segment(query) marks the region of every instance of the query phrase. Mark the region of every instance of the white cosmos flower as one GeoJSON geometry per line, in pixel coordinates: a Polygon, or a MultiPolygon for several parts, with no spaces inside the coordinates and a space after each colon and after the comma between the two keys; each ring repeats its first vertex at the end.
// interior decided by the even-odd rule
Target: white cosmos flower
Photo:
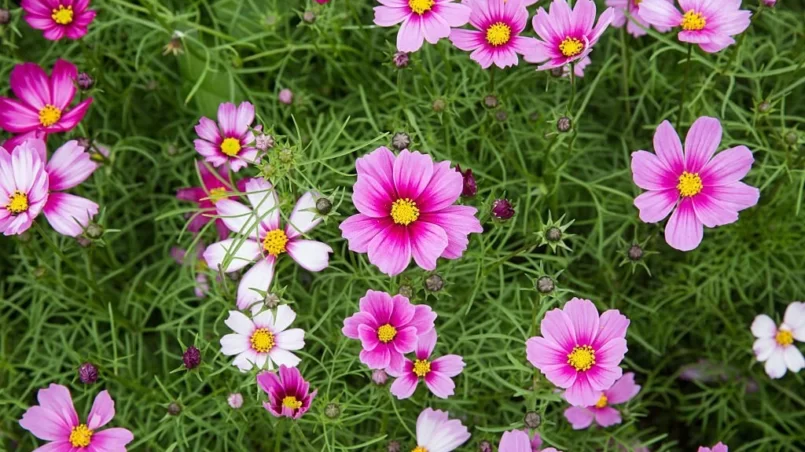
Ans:
{"type": "Polygon", "coordinates": [[[805,342],[805,302],[793,302],[787,307],[782,324],[778,327],[770,317],[764,314],[758,315],[751,325],[752,334],[757,338],[753,346],[753,350],[759,362],[765,362],[765,370],[771,378],[782,378],[788,369],[796,373],[805,367],[805,359],[793,341],[805,342]]]}
{"type": "Polygon", "coordinates": [[[259,369],[266,367],[271,370],[282,365],[289,367],[296,367],[301,359],[290,351],[304,348],[304,330],[298,328],[287,329],[296,318],[295,312],[288,305],[282,305],[277,308],[275,313],[270,310],[261,310],[263,304],[257,304],[252,310],[252,318],[239,311],[230,311],[225,324],[233,330],[235,334],[228,334],[221,338],[221,352],[227,356],[237,355],[232,363],[243,372],[249,371],[254,365],[259,369]]]}

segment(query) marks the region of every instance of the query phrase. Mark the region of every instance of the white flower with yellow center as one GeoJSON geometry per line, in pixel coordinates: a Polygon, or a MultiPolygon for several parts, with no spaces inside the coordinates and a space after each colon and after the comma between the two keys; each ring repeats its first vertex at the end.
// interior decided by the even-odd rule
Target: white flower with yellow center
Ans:
{"type": "Polygon", "coordinates": [[[782,378],[788,370],[795,373],[805,368],[805,359],[794,342],[805,342],[805,302],[792,302],[786,309],[782,324],[778,327],[768,315],[762,314],[757,316],[751,326],[752,334],[757,338],[753,346],[753,350],[759,362],[765,362],[765,370],[771,378],[782,378]]]}
{"type": "Polygon", "coordinates": [[[226,356],[236,356],[232,363],[242,371],[246,372],[256,366],[259,370],[266,367],[270,370],[281,365],[294,368],[300,362],[300,358],[290,351],[303,349],[304,343],[304,330],[298,328],[288,329],[296,317],[295,313],[288,305],[282,305],[274,310],[263,310],[263,305],[258,303],[252,309],[252,318],[239,311],[230,311],[225,324],[235,332],[221,337],[221,352],[226,356]]]}

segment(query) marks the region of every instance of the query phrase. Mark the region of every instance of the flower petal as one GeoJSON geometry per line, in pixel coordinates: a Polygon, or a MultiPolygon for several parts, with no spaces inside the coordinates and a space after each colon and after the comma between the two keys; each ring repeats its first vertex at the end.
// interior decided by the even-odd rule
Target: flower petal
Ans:
{"type": "Polygon", "coordinates": [[[94,216],[98,213],[100,207],[96,203],[87,199],[66,193],[50,193],[44,208],[44,214],[53,229],[63,235],[74,237],[81,234],[94,216]]]}
{"type": "Polygon", "coordinates": [[[667,243],[672,247],[681,251],[689,251],[695,249],[701,243],[703,236],[703,223],[697,218],[690,197],[682,200],[676,209],[672,214],[665,228],[665,238],[667,243]]]}
{"type": "Polygon", "coordinates": [[[322,221],[323,217],[319,215],[316,209],[317,198],[321,197],[311,192],[306,192],[297,202],[290,216],[285,229],[287,237],[292,239],[310,231],[322,221]]]}
{"type": "Polygon", "coordinates": [[[207,247],[203,254],[203,258],[210,268],[217,270],[223,268],[223,271],[227,273],[239,270],[250,264],[260,257],[261,249],[260,244],[253,240],[243,239],[227,239],[222,241],[214,243],[207,247]]]}
{"type": "Polygon", "coordinates": [[[55,191],[60,191],[69,189],[78,185],[87,179],[98,167],[97,163],[92,161],[89,153],[74,140],[70,140],[55,151],[47,165],[46,171],[48,171],[50,190],[55,191]]]}
{"type": "Polygon", "coordinates": [[[698,118],[692,125],[686,137],[685,144],[685,151],[686,167],[687,171],[694,173],[700,172],[710,160],[716,151],[721,141],[722,133],[722,128],[718,119],[704,116],[698,118]]]}
{"type": "Polygon", "coordinates": [[[272,255],[261,259],[248,271],[243,276],[238,287],[237,298],[237,305],[239,309],[244,309],[259,301],[263,300],[270,287],[274,275],[275,259],[272,255]],[[261,293],[256,290],[263,291],[261,293]]]}
{"type": "Polygon", "coordinates": [[[574,430],[579,430],[588,428],[592,423],[595,417],[592,411],[585,407],[581,407],[571,406],[564,411],[564,416],[571,425],[574,430]]]}
{"type": "Polygon", "coordinates": [[[91,430],[96,430],[111,421],[115,414],[114,402],[108,392],[109,391],[104,390],[95,397],[92,407],[87,419],[87,427],[91,430]]]}
{"type": "Polygon", "coordinates": [[[286,246],[288,254],[301,266],[307,270],[313,272],[318,272],[328,267],[329,262],[329,254],[333,252],[331,247],[319,241],[307,240],[290,240],[286,246]]]}

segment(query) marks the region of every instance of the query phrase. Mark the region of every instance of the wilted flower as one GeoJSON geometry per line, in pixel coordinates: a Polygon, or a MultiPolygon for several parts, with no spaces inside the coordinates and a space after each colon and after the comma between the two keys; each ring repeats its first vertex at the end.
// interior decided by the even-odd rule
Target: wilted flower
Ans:
{"type": "Polygon", "coordinates": [[[392,60],[394,64],[397,68],[404,68],[408,66],[410,58],[408,52],[397,51],[393,56],[392,60]]]}
{"type": "Polygon", "coordinates": [[[461,197],[474,197],[477,193],[477,185],[472,170],[468,168],[463,172],[458,164],[455,169],[462,175],[463,183],[461,197]]]}

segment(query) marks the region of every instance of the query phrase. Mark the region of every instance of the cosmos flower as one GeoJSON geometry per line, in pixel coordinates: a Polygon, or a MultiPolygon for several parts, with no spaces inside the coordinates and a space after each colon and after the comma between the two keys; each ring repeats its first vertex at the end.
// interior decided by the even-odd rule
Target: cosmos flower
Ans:
{"type": "Polygon", "coordinates": [[[329,253],[333,252],[329,246],[321,242],[304,239],[303,236],[322,221],[315,211],[316,196],[311,192],[306,192],[297,202],[284,229],[280,228],[280,211],[278,197],[272,185],[263,179],[251,179],[245,183],[245,190],[252,208],[230,199],[222,199],[216,202],[217,213],[230,230],[239,234],[237,238],[231,238],[209,245],[204,254],[204,258],[210,267],[228,272],[236,271],[256,261],[255,265],[243,275],[238,288],[237,307],[243,309],[264,298],[272,282],[276,263],[281,254],[286,253],[307,271],[317,272],[327,268],[329,261],[329,253]]]}
{"type": "Polygon", "coordinates": [[[24,17],[27,23],[34,29],[42,30],[45,38],[52,41],[57,41],[65,37],[72,40],[76,40],[87,34],[89,24],[93,21],[96,15],[96,11],[88,9],[91,0],[22,0],[21,6],[25,13],[24,17]]]}
{"type": "Polygon", "coordinates": [[[722,138],[722,129],[718,120],[710,117],[700,117],[692,125],[686,137],[684,151],[678,135],[669,122],[665,121],[657,127],[654,136],[654,154],[642,150],[633,153],[631,166],[635,185],[648,191],[640,195],[633,202],[640,212],[640,219],[647,223],[656,223],[671,215],[665,229],[665,239],[670,246],[681,251],[689,251],[696,248],[703,239],[703,226],[710,228],[737,222],[739,211],[754,206],[759,199],[759,190],[740,181],[749,171],[754,160],[752,153],[745,145],[727,149],[714,156],[722,138]]]}
{"type": "Polygon", "coordinates": [[[433,329],[418,337],[415,353],[415,362],[405,358],[401,374],[396,372],[391,368],[389,373],[396,378],[389,390],[399,399],[409,398],[415,391],[421,378],[432,393],[440,398],[447,398],[454,394],[455,383],[451,379],[463,371],[465,364],[461,356],[450,354],[434,359],[430,359],[437,340],[437,330],[433,329]]]}
{"type": "Polygon", "coordinates": [[[5,148],[0,147],[0,232],[7,236],[20,234],[28,230],[37,216],[42,212],[48,199],[49,181],[42,158],[31,142],[26,142],[15,147],[10,154],[5,148]]]}
{"type": "Polygon", "coordinates": [[[483,232],[474,207],[455,205],[463,190],[463,176],[453,169],[448,161],[434,163],[430,155],[402,150],[397,157],[387,147],[381,147],[356,161],[358,178],[353,188],[353,201],[359,213],[348,218],[340,225],[343,237],[348,239],[350,251],[368,254],[369,260],[384,273],[391,276],[401,273],[409,264],[412,256],[417,264],[424,269],[434,271],[438,257],[454,259],[460,258],[469,243],[468,234],[483,232]]]}
{"type": "Polygon", "coordinates": [[[459,27],[465,25],[469,20],[471,11],[468,6],[449,0],[378,0],[381,5],[374,8],[374,23],[379,26],[388,27],[401,23],[397,38],[397,50],[404,52],[414,52],[420,49],[425,39],[431,44],[436,44],[439,39],[449,37],[452,27],[459,27]]]}
{"type": "Polygon", "coordinates": [[[218,114],[218,123],[203,116],[194,128],[200,139],[194,140],[195,149],[211,164],[217,168],[227,163],[233,172],[237,172],[255,160],[258,152],[253,146],[255,139],[250,127],[254,119],[254,106],[248,102],[243,102],[237,107],[231,103],[223,103],[219,105],[218,114]]]}
{"type": "Polygon", "coordinates": [[[570,407],[565,410],[564,416],[572,425],[575,430],[588,428],[594,422],[602,427],[608,427],[622,422],[620,412],[611,405],[624,403],[633,398],[640,391],[641,387],[635,384],[634,377],[634,373],[629,373],[625,374],[608,389],[600,393],[599,399],[594,405],[586,407],[570,407]]]}
{"type": "Polygon", "coordinates": [[[360,360],[371,369],[390,369],[397,374],[402,373],[405,360],[403,355],[412,352],[416,349],[419,336],[426,334],[434,328],[434,321],[437,316],[428,305],[412,305],[407,298],[401,295],[392,296],[383,292],[368,290],[366,294],[360,301],[360,311],[345,320],[342,332],[348,338],[361,340],[363,349],[360,354],[360,360]]]}
{"type": "MultiPolygon", "coordinates": [[[[212,171],[204,162],[197,161],[196,165],[203,185],[196,187],[184,188],[177,190],[177,199],[198,204],[200,212],[194,215],[188,226],[188,230],[197,234],[209,221],[214,221],[219,238],[224,241],[229,235],[229,229],[221,218],[213,219],[210,215],[215,213],[215,204],[220,200],[232,196],[235,187],[226,168],[222,167],[212,171]]],[[[237,183],[237,191],[245,191],[245,178],[237,183]]]]}
{"type": "Polygon", "coordinates": [[[500,452],[558,452],[556,448],[551,447],[544,449],[540,449],[542,442],[540,435],[537,433],[530,439],[528,432],[523,430],[512,430],[506,432],[502,435],[498,450],[500,452]]]}
{"type": "Polygon", "coordinates": [[[704,1],[692,0],[677,0],[683,12],[679,11],[672,3],[665,0],[643,0],[639,8],[639,17],[655,27],[675,28],[680,26],[682,30],[678,34],[678,39],[683,42],[698,44],[703,51],[710,53],[715,53],[735,43],[733,36],[741,33],[747,29],[750,23],[751,12],[747,10],[740,10],[741,0],[704,1]]]}
{"type": "Polygon", "coordinates": [[[703,446],[700,446],[697,452],[728,452],[728,447],[721,442],[719,442],[711,448],[703,446]]]}
{"type": "Polygon", "coordinates": [[[628,349],[625,336],[630,321],[617,310],[606,310],[600,317],[594,304],[588,300],[573,298],[560,309],[556,308],[546,313],[541,323],[540,330],[543,336],[532,337],[526,342],[527,360],[536,367],[555,385],[566,390],[565,398],[573,406],[592,406],[598,402],[602,391],[608,390],[623,373],[619,365],[628,349]]]}
{"type": "Polygon", "coordinates": [[[294,419],[298,419],[308,411],[314,398],[317,394],[317,389],[309,393],[309,382],[305,381],[297,368],[292,368],[281,365],[278,374],[271,372],[263,372],[257,375],[258,387],[268,394],[269,401],[264,403],[264,407],[275,417],[288,417],[294,419]]]}
{"type": "Polygon", "coordinates": [[[521,0],[465,0],[464,4],[470,7],[472,11],[468,22],[477,30],[455,29],[451,30],[449,37],[452,43],[461,50],[472,51],[470,57],[481,65],[485,69],[494,64],[500,68],[518,65],[518,54],[524,54],[528,51],[528,47],[536,46],[536,39],[520,36],[527,24],[528,18],[528,12],[521,0]]]}
{"type": "Polygon", "coordinates": [[[242,395],[239,393],[230,393],[227,397],[227,402],[230,407],[234,409],[240,409],[243,405],[244,400],[242,395]]]}
{"type": "Polygon", "coordinates": [[[417,447],[411,452],[450,452],[456,449],[467,441],[471,436],[468,430],[459,420],[455,419],[449,420],[447,412],[426,408],[420,414],[417,419],[416,430],[416,439],[417,447]]]}
{"type": "Polygon", "coordinates": [[[805,359],[794,343],[796,341],[805,342],[805,302],[792,302],[787,307],[782,324],[778,327],[770,317],[764,314],[758,315],[754,320],[751,326],[751,332],[757,338],[753,346],[753,350],[759,362],[765,362],[765,370],[770,377],[775,379],[783,377],[787,370],[797,373],[805,366],[805,359]]]}
{"type": "Polygon", "coordinates": [[[288,329],[296,317],[296,313],[287,305],[279,305],[273,313],[271,309],[261,310],[261,304],[256,304],[252,311],[252,319],[239,311],[230,311],[225,323],[235,333],[223,336],[220,341],[222,354],[229,356],[237,355],[232,363],[244,373],[254,367],[261,369],[267,365],[268,370],[273,370],[275,364],[279,366],[296,367],[301,359],[291,352],[304,348],[304,330],[298,328],[288,329]]]}
{"type": "MultiPolygon", "coordinates": [[[[195,285],[194,292],[197,298],[204,298],[209,291],[210,290],[208,277],[206,273],[209,267],[203,257],[203,253],[207,249],[203,242],[199,242],[196,247],[197,249],[195,259],[196,287],[195,285]]],[[[177,247],[173,247],[170,253],[173,258],[178,264],[183,265],[186,260],[187,254],[186,250],[177,247]]]]}
{"type": "Polygon", "coordinates": [[[68,387],[51,383],[47,389],[40,389],[37,396],[39,404],[29,408],[18,423],[38,438],[50,442],[36,450],[43,452],[68,452],[81,450],[106,451],[126,451],[126,445],[134,439],[133,434],[125,428],[110,428],[103,430],[97,430],[112,421],[115,414],[114,402],[107,391],[102,391],[95,398],[86,423],[81,423],[75,409],[68,387]]]}
{"type": "MultiPolygon", "coordinates": [[[[627,32],[635,37],[644,36],[647,32],[640,27],[650,28],[650,24],[640,17],[639,12],[641,4],[643,0],[605,0],[606,6],[613,8],[614,14],[612,22],[612,27],[620,28],[625,25],[627,32]],[[626,13],[627,12],[631,18],[627,18],[626,13]]],[[[663,33],[668,31],[672,28],[663,25],[653,27],[659,32],[663,33]]],[[[672,5],[672,0],[660,0],[666,2],[672,5]]]]}

